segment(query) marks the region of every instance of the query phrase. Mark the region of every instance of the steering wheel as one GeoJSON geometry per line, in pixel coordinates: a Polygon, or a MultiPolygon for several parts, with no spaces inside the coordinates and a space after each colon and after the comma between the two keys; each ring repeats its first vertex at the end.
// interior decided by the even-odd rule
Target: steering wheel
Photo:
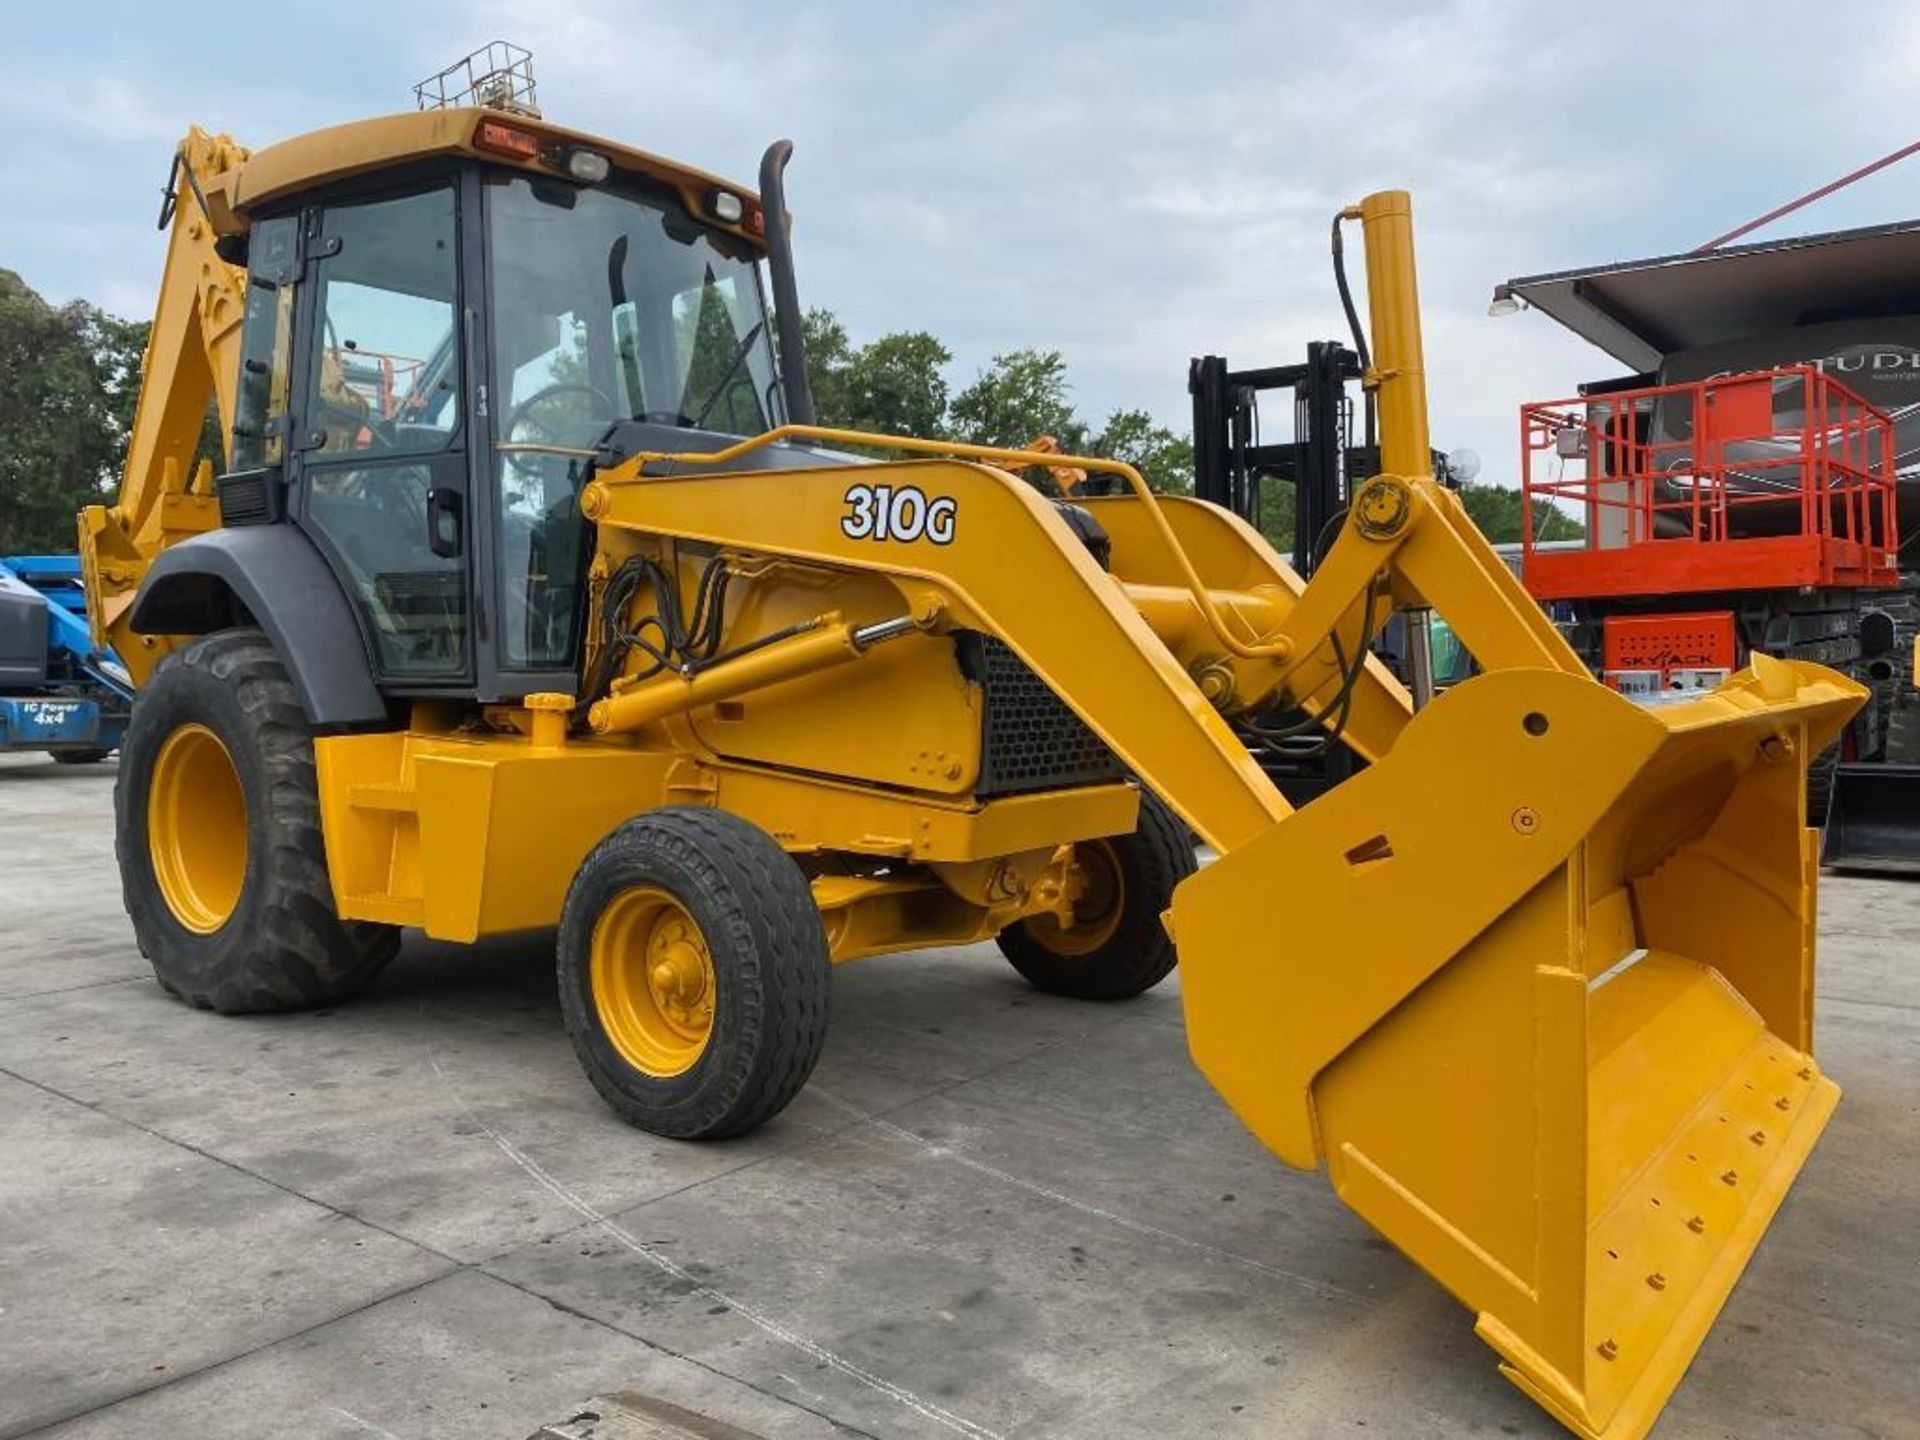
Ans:
{"type": "MultiPolygon", "coordinates": [[[[514,406],[506,416],[500,432],[504,441],[511,441],[521,423],[535,407],[567,394],[586,395],[593,403],[593,411],[586,419],[599,422],[596,433],[622,418],[620,407],[606,392],[587,381],[562,381],[545,386],[514,406]]],[[[537,451],[508,451],[504,453],[509,466],[524,474],[536,471],[543,456],[537,451]]]]}

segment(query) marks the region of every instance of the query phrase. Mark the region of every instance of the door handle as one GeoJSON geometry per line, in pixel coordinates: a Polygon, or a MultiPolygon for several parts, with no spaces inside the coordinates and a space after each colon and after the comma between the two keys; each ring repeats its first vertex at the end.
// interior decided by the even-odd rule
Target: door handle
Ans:
{"type": "Polygon", "coordinates": [[[439,558],[456,558],[462,553],[462,496],[460,491],[445,487],[435,487],[428,491],[427,507],[428,544],[431,552],[439,558]]]}

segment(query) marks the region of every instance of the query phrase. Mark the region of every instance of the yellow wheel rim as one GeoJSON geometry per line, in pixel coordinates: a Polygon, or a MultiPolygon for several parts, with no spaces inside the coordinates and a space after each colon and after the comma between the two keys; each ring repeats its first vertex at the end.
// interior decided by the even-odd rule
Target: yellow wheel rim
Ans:
{"type": "Polygon", "coordinates": [[[665,1079],[689,1071],[708,1047],[713,1029],[716,993],[715,967],[699,926],[685,908],[667,892],[655,887],[633,887],[616,894],[598,917],[591,940],[590,969],[594,1006],[606,1035],[623,1060],[646,1075],[665,1079]]]}
{"type": "Polygon", "coordinates": [[[1075,845],[1073,863],[1078,893],[1073,900],[1073,924],[1064,927],[1054,914],[1035,916],[1025,922],[1029,936],[1045,948],[1059,955],[1076,957],[1091,954],[1110,942],[1119,927],[1125,903],[1125,884],[1116,853],[1108,841],[1098,840],[1075,845]]]}
{"type": "Polygon", "coordinates": [[[211,730],[197,723],[180,726],[165,739],[155,760],[148,795],[148,839],[154,872],[164,899],[179,924],[201,935],[217,931],[230,919],[238,904],[246,877],[248,854],[247,807],[239,775],[227,748],[211,730]]]}

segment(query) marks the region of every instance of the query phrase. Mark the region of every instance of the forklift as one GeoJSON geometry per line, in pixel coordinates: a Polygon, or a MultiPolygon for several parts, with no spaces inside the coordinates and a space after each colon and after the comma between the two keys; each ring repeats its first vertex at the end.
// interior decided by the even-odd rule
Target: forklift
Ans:
{"type": "MultiPolygon", "coordinates": [[[[1236,370],[1221,356],[1195,357],[1189,364],[1196,497],[1239,515],[1273,544],[1287,543],[1292,567],[1302,577],[1311,578],[1347,515],[1352,483],[1379,471],[1378,415],[1371,392],[1363,392],[1361,433],[1355,437],[1355,405],[1349,387],[1366,381],[1365,334],[1355,330],[1356,349],[1332,340],[1309,342],[1305,362],[1236,370]],[[1259,397],[1272,392],[1290,392],[1291,438],[1271,440],[1265,432],[1259,397]]],[[[1367,761],[1343,742],[1344,725],[1325,727],[1296,711],[1277,713],[1270,710],[1233,716],[1234,729],[1266,773],[1294,805],[1305,805],[1364,767],[1367,761]]],[[[1421,622],[1397,612],[1380,631],[1371,650],[1419,707],[1472,673],[1472,662],[1443,618],[1429,611],[1421,622]]],[[[1477,456],[1432,452],[1433,473],[1442,484],[1455,489],[1477,470],[1477,456]]]]}

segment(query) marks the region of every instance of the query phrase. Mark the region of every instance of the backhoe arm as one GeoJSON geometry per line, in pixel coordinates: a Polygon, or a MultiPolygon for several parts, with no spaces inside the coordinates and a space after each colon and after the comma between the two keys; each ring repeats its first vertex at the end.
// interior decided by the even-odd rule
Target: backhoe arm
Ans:
{"type": "Polygon", "coordinates": [[[222,258],[217,247],[221,237],[245,232],[230,204],[238,171],[249,153],[226,136],[214,136],[194,126],[176,151],[160,225],[169,231],[166,263],[143,361],[141,389],[118,496],[113,506],[88,506],[79,516],[79,545],[95,644],[114,647],[138,685],[165,651],[166,638],[131,634],[124,620],[151,561],[170,545],[218,525],[211,464],[192,465],[210,402],[217,403],[221,437],[231,436],[239,379],[239,348],[246,296],[246,271],[222,258]]]}

